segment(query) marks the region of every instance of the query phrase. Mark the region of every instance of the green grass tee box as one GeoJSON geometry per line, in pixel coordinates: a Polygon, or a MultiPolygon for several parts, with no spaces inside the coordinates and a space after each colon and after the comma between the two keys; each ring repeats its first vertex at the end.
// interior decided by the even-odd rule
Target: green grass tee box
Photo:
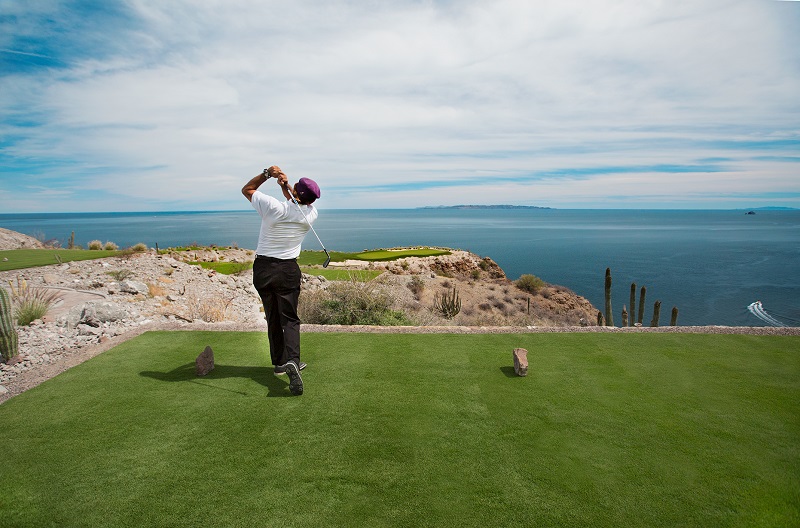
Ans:
{"type": "Polygon", "coordinates": [[[800,341],[797,337],[669,334],[551,334],[453,335],[303,333],[302,346],[306,392],[302,397],[290,397],[286,378],[272,375],[265,332],[150,332],[124,343],[0,405],[0,443],[4,448],[0,474],[0,526],[478,526],[800,526],[800,341]],[[213,347],[217,366],[207,377],[195,377],[194,360],[207,344],[213,347]],[[525,378],[513,374],[512,349],[526,347],[531,370],[525,378]]]}

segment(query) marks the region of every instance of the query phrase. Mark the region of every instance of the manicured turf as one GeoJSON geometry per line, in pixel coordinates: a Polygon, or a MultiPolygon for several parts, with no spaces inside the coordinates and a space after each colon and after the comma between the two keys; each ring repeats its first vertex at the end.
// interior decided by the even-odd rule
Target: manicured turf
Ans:
{"type": "MultiPolygon", "coordinates": [[[[418,248],[416,249],[392,250],[371,250],[359,252],[347,252],[329,251],[332,262],[343,262],[347,260],[359,260],[376,262],[379,261],[391,261],[407,257],[423,257],[445,255],[451,254],[451,251],[431,248],[418,248]]],[[[298,259],[299,265],[322,265],[327,257],[323,251],[303,250],[298,259]]]]}
{"type": "Polygon", "coordinates": [[[389,261],[396,260],[400,258],[411,257],[423,257],[449,255],[451,251],[429,248],[419,248],[417,249],[391,250],[376,250],[366,251],[356,254],[354,258],[367,261],[389,261]]]}
{"type": "Polygon", "coordinates": [[[291,398],[285,379],[270,374],[265,333],[157,332],[142,335],[0,405],[0,525],[5,526],[608,526],[800,526],[800,342],[799,338],[673,334],[384,335],[376,334],[303,334],[305,395],[291,398]],[[194,377],[194,359],[207,344],[214,348],[217,368],[205,378],[194,377]],[[527,378],[514,377],[511,358],[514,347],[528,348],[531,367],[527,378]]]}
{"type": "Polygon", "coordinates": [[[58,264],[60,262],[64,262],[95,259],[109,257],[118,255],[120,251],[65,249],[23,249],[21,250],[4,250],[0,251],[0,271],[3,271],[58,264]]]}

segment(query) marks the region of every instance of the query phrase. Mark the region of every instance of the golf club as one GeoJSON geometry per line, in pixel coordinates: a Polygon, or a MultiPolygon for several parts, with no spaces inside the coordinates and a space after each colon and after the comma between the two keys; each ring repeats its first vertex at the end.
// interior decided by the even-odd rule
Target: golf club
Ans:
{"type": "MultiPolygon", "coordinates": [[[[289,186],[288,181],[284,186],[286,189],[292,202],[296,205],[298,209],[301,213],[319,242],[323,250],[326,255],[326,259],[323,264],[323,268],[327,268],[331,260],[331,258],[320,238],[314,229],[312,224],[308,220],[300,205],[295,199],[289,186]]],[[[266,168],[263,173],[269,180],[270,177],[266,168]]]]}

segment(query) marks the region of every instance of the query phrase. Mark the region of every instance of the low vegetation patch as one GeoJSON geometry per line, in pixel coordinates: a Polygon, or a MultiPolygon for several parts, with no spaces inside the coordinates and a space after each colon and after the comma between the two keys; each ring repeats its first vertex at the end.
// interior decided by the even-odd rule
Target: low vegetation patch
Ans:
{"type": "Polygon", "coordinates": [[[410,321],[403,312],[391,309],[394,299],[377,284],[353,280],[332,282],[326,289],[302,292],[297,312],[304,323],[315,324],[360,325],[411,325],[410,321]]]}
{"type": "Polygon", "coordinates": [[[29,286],[25,280],[18,277],[15,282],[9,282],[11,293],[11,299],[13,303],[13,318],[19,326],[27,326],[32,322],[45,316],[50,307],[62,298],[63,294],[59,291],[36,287],[29,286]]]}
{"type": "Polygon", "coordinates": [[[120,252],[111,250],[105,250],[91,251],[76,249],[21,249],[17,250],[4,250],[0,251],[0,271],[4,271],[59,264],[65,262],[87,260],[117,256],[120,252]]]}
{"type": "Polygon", "coordinates": [[[302,272],[314,276],[321,276],[328,280],[335,281],[350,281],[369,282],[384,272],[377,270],[355,270],[341,269],[319,268],[313,268],[304,266],[300,268],[302,272]]]}
{"type": "Polygon", "coordinates": [[[514,284],[521,290],[533,294],[535,294],[541,290],[547,283],[538,277],[528,274],[523,274],[514,284]]]}

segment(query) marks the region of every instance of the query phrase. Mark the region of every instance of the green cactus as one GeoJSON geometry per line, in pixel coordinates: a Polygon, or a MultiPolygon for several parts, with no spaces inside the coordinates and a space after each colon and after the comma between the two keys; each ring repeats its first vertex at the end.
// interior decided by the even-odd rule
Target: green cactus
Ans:
{"type": "Polygon", "coordinates": [[[605,274],[605,317],[607,326],[614,326],[613,319],[611,296],[611,288],[612,284],[611,271],[608,267],[605,274]]]}
{"type": "Polygon", "coordinates": [[[630,311],[629,326],[633,327],[635,322],[635,317],[636,311],[635,307],[636,291],[636,283],[631,283],[630,294],[630,307],[631,305],[630,311]]]}
{"type": "Polygon", "coordinates": [[[672,309],[671,317],[670,326],[677,326],[678,313],[678,309],[675,305],[672,309]]]}
{"type": "Polygon", "coordinates": [[[659,325],[660,310],[661,306],[661,302],[662,301],[658,300],[654,303],[654,308],[653,317],[650,324],[651,327],[658,327],[659,325]]]}
{"type": "Polygon", "coordinates": [[[625,305],[623,305],[622,314],[621,313],[622,319],[622,327],[627,327],[628,325],[628,314],[627,309],[625,305]]]}
{"type": "Polygon", "coordinates": [[[605,326],[604,319],[602,312],[598,310],[597,315],[597,326],[605,326]]]}
{"type": "Polygon", "coordinates": [[[3,361],[7,362],[18,354],[18,334],[13,322],[13,310],[10,297],[6,290],[0,286],[0,356],[2,356],[3,361]]]}
{"type": "Polygon", "coordinates": [[[640,326],[643,322],[646,293],[646,287],[642,285],[640,292],[640,296],[637,321],[640,326]]]}
{"type": "Polygon", "coordinates": [[[441,295],[436,294],[434,300],[434,308],[438,311],[447,319],[451,319],[459,313],[461,309],[461,302],[456,289],[454,286],[452,296],[446,292],[441,295]]]}

